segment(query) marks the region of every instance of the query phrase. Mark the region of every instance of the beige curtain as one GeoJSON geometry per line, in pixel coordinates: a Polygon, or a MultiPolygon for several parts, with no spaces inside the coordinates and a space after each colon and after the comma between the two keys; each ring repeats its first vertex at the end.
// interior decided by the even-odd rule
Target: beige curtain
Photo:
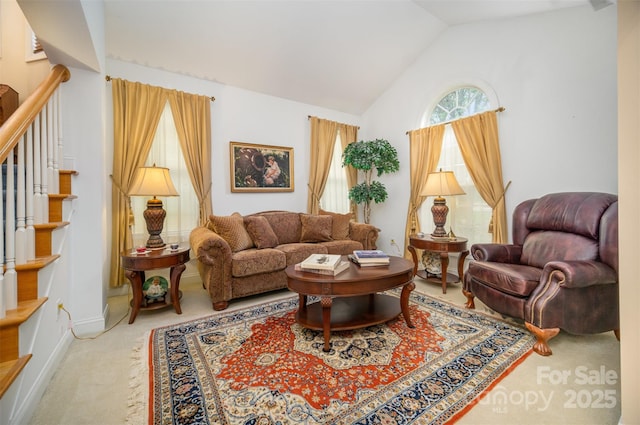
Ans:
{"type": "Polygon", "coordinates": [[[164,89],[119,79],[112,79],[113,112],[114,128],[114,148],[112,172],[112,233],[110,275],[110,284],[114,287],[122,286],[124,282],[124,275],[121,265],[120,253],[127,249],[132,249],[131,218],[131,208],[127,194],[137,168],[143,166],[150,150],[156,129],[167,99],[164,89]]]}
{"type": "Polygon", "coordinates": [[[491,111],[455,121],[451,123],[465,163],[476,188],[487,204],[492,207],[492,243],[506,243],[508,238],[507,231],[506,210],[504,198],[504,191],[498,133],[496,111],[491,111]]]}
{"type": "Polygon", "coordinates": [[[409,235],[420,229],[420,222],[417,212],[420,207],[426,198],[420,194],[426,182],[428,173],[435,171],[441,152],[445,125],[437,125],[435,126],[409,131],[410,151],[410,174],[411,190],[405,232],[404,257],[408,259],[412,259],[411,255],[407,248],[409,244],[409,235]]]}
{"type": "MultiPolygon", "coordinates": [[[[358,128],[359,127],[345,124],[339,124],[338,128],[339,128],[341,141],[342,153],[349,144],[357,141],[357,136],[358,128]]],[[[351,166],[344,167],[347,178],[347,183],[349,190],[357,184],[357,169],[351,166]]],[[[350,211],[355,220],[358,216],[357,204],[351,201],[350,204],[350,211]]]]}
{"type": "Polygon", "coordinates": [[[314,117],[310,117],[310,131],[311,135],[310,148],[310,159],[307,210],[309,214],[318,214],[320,207],[320,198],[323,193],[329,171],[338,129],[338,124],[339,123],[314,117]]]}
{"type": "Polygon", "coordinates": [[[211,139],[210,116],[210,101],[208,97],[170,90],[168,92],[171,109],[181,148],[190,177],[191,182],[199,201],[199,224],[205,224],[212,212],[211,185],[211,139]]]}

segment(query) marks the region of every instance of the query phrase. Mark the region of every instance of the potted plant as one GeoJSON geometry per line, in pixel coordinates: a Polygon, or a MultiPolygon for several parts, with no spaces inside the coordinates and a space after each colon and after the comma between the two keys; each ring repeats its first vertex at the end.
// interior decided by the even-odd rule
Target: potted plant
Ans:
{"type": "Polygon", "coordinates": [[[375,168],[378,177],[386,173],[391,173],[399,170],[399,162],[396,149],[386,140],[380,139],[375,140],[354,142],[346,146],[342,156],[342,166],[351,166],[364,172],[364,181],[352,187],[349,192],[349,199],[357,204],[364,204],[364,222],[368,224],[370,219],[370,204],[372,200],[376,203],[384,202],[387,198],[387,192],[385,186],[381,183],[377,181],[372,181],[373,172],[375,168]]]}

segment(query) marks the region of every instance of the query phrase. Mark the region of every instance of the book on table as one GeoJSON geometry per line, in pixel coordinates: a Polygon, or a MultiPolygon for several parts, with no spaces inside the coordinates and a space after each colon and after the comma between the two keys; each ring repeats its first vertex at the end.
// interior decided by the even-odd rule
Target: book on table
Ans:
{"type": "Polygon", "coordinates": [[[341,256],[333,254],[312,254],[303,261],[304,262],[299,263],[301,268],[311,270],[320,269],[333,271],[341,261],[341,256]]]}
{"type": "Polygon", "coordinates": [[[375,267],[388,266],[390,263],[388,259],[384,260],[374,261],[362,261],[357,258],[354,254],[349,254],[351,255],[348,255],[349,260],[353,262],[355,264],[361,267],[375,267]]]}
{"type": "Polygon", "coordinates": [[[384,264],[389,264],[389,256],[381,250],[354,250],[352,255],[356,258],[358,263],[363,264],[367,263],[384,264]]]}
{"type": "Polygon", "coordinates": [[[313,273],[326,275],[335,276],[349,268],[349,261],[341,261],[336,267],[336,268],[332,270],[320,269],[308,269],[302,268],[301,263],[295,264],[294,269],[297,271],[301,271],[313,273]]]}

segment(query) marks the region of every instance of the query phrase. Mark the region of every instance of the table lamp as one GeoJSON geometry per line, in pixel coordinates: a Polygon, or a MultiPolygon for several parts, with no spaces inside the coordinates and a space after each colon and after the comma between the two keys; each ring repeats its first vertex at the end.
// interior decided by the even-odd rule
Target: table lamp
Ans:
{"type": "Polygon", "coordinates": [[[145,246],[150,249],[156,249],[163,248],[165,244],[160,235],[162,231],[166,212],[163,208],[163,202],[155,197],[158,196],[179,196],[174,186],[169,173],[169,169],[164,167],[156,167],[155,163],[152,167],[142,167],[137,170],[131,187],[129,192],[129,196],[154,196],[147,203],[147,209],[143,212],[149,236],[145,246]]]}
{"type": "Polygon", "coordinates": [[[466,194],[457,181],[452,171],[442,171],[440,168],[440,171],[428,174],[425,186],[421,193],[422,196],[435,196],[434,203],[431,209],[433,216],[433,220],[436,227],[431,235],[435,237],[443,238],[447,236],[447,232],[445,231],[444,227],[449,209],[443,196],[466,194]]]}

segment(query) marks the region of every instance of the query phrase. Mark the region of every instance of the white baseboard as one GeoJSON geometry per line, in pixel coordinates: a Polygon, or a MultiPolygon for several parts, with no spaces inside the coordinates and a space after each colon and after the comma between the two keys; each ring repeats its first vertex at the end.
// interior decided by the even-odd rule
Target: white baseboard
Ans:
{"type": "Polygon", "coordinates": [[[68,329],[61,338],[34,382],[32,386],[21,401],[21,405],[17,406],[16,413],[11,419],[8,425],[16,425],[29,423],[41,399],[58,367],[65,356],[73,339],[73,335],[68,329]]]}

